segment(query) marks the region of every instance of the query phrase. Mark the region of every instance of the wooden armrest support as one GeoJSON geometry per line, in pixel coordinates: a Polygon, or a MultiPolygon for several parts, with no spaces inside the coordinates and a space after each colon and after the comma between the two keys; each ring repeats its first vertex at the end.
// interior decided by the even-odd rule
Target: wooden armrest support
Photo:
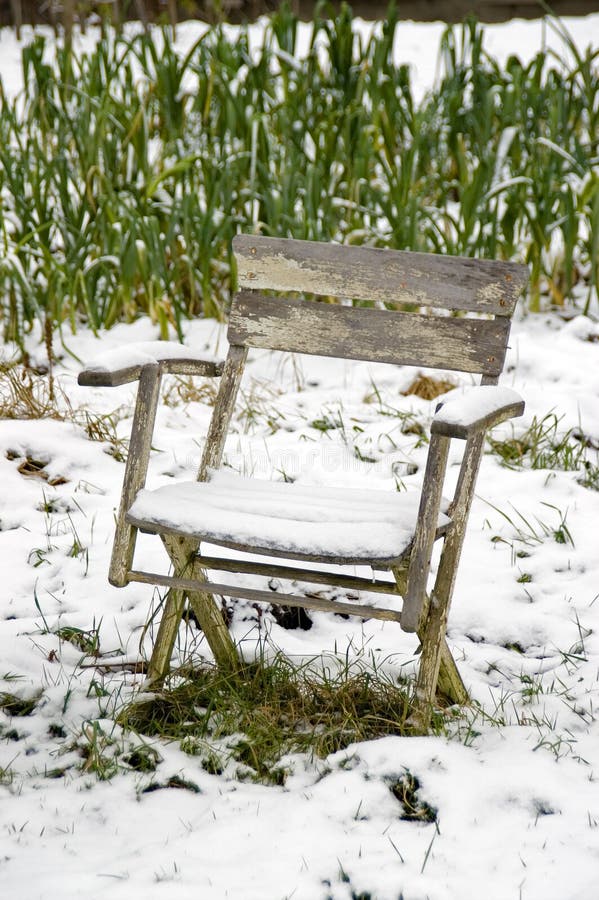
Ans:
{"type": "Polygon", "coordinates": [[[515,391],[490,385],[472,387],[466,392],[450,396],[436,412],[431,428],[431,440],[417,525],[408,576],[407,588],[402,613],[401,624],[403,631],[414,631],[418,629],[426,597],[426,589],[434,536],[433,524],[438,514],[444,477],[450,438],[470,439],[466,447],[459,481],[450,514],[453,520],[450,533],[457,530],[460,549],[473,491],[480,455],[474,445],[483,441],[486,429],[508,418],[521,415],[524,410],[524,403],[515,391]]]}
{"type": "Polygon", "coordinates": [[[483,431],[509,418],[521,416],[526,405],[519,395],[511,389],[491,385],[475,386],[463,393],[450,394],[447,400],[438,407],[431,426],[431,433],[461,439],[466,439],[477,432],[483,431]]]}
{"type": "Polygon", "coordinates": [[[78,384],[83,386],[104,387],[115,387],[138,380],[145,366],[158,366],[161,374],[196,375],[210,377],[221,376],[224,362],[197,354],[189,348],[174,342],[155,341],[130,345],[129,347],[108,352],[100,356],[79,373],[78,384]]]}
{"type": "Polygon", "coordinates": [[[418,516],[408,571],[407,584],[401,618],[401,626],[404,631],[413,632],[417,630],[422,611],[426,593],[426,587],[441,500],[449,449],[450,441],[445,435],[431,435],[418,516]]]}

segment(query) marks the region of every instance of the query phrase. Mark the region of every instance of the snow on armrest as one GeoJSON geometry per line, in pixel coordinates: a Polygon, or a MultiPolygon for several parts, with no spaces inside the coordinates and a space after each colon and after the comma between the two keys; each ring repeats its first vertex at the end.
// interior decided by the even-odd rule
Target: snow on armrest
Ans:
{"type": "Polygon", "coordinates": [[[154,341],[133,344],[107,352],[99,356],[79,373],[78,384],[85,386],[117,386],[137,380],[143,367],[149,365],[159,365],[163,374],[176,374],[199,375],[213,377],[222,374],[223,363],[215,358],[195,352],[190,348],[175,342],[154,341]]]}
{"type": "Polygon", "coordinates": [[[521,397],[514,391],[508,388],[487,385],[473,387],[462,393],[452,392],[447,399],[438,407],[432,422],[431,433],[466,439],[472,433],[489,428],[505,419],[522,415],[525,404],[521,397]]]}

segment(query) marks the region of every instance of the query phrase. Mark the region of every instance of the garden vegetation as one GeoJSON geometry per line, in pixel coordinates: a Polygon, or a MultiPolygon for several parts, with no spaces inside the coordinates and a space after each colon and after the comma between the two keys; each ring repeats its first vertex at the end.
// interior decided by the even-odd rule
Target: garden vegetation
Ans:
{"type": "Polygon", "coordinates": [[[148,313],[166,335],[170,323],[180,331],[185,317],[201,315],[224,318],[234,276],[230,240],[239,231],[522,261],[531,269],[530,309],[576,301],[586,313],[596,303],[599,266],[599,95],[595,68],[599,50],[578,51],[558,19],[547,23],[562,34],[565,64],[548,50],[525,64],[513,55],[503,67],[483,49],[484,29],[474,21],[446,29],[439,46],[437,87],[419,99],[407,65],[396,64],[392,46],[401,40],[401,25],[393,9],[367,42],[355,28],[348,6],[330,19],[324,6],[316,11],[308,54],[298,55],[298,19],[286,8],[269,19],[260,49],[251,51],[248,28],[210,27],[184,56],[175,51],[170,30],[120,34],[105,26],[93,51],[78,53],[67,44],[48,47],[41,35],[22,50],[25,92],[12,100],[0,89],[0,289],[3,336],[23,348],[26,335],[36,325],[43,329],[50,349],[54,333],[84,322],[95,330],[148,313]]]}

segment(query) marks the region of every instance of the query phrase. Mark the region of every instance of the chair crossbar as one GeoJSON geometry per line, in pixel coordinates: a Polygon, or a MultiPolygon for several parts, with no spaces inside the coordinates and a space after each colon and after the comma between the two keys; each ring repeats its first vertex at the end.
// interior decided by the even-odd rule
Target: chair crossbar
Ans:
{"type": "Polygon", "coordinates": [[[203,568],[222,571],[229,571],[242,574],[253,574],[268,577],[277,577],[288,580],[293,580],[302,582],[334,585],[343,588],[387,594],[399,594],[396,583],[375,578],[369,578],[317,570],[283,566],[275,564],[251,562],[244,560],[205,556],[204,554],[198,556],[198,562],[203,568]]]}
{"type": "Polygon", "coordinates": [[[367,605],[320,598],[273,592],[239,586],[172,576],[166,576],[155,573],[132,570],[127,577],[127,581],[153,584],[190,592],[205,592],[262,603],[278,603],[282,605],[312,609],[319,611],[340,613],[366,619],[378,619],[401,623],[401,613],[398,611],[367,605]]]}

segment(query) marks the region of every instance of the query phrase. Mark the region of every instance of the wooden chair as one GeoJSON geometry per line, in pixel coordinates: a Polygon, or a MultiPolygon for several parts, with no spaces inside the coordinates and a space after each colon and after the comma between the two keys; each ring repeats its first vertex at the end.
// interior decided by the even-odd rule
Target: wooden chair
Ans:
{"type": "Polygon", "coordinates": [[[237,666],[238,656],[214,594],[396,621],[406,631],[416,631],[422,644],[415,703],[417,727],[426,731],[437,688],[458,704],[469,698],[445,639],[447,617],[487,428],[523,412],[524,404],[514,391],[496,386],[504,363],[513,309],[528,276],[526,267],[511,263],[240,235],[233,242],[241,291],[233,297],[228,329],[229,350],[224,364],[203,358],[178,345],[160,343],[132,348],[133,356],[110,355],[79,374],[80,385],[114,385],[140,380],[109,576],[114,586],[140,581],[169,588],[149,667],[149,678],[154,684],[166,675],[185,604],[189,600],[220,667],[237,666]],[[316,488],[246,478],[219,469],[229,424],[250,347],[459,371],[480,375],[482,384],[449,396],[434,416],[421,494],[316,488]],[[171,372],[220,377],[220,385],[196,482],[144,489],[162,374],[171,372]],[[254,589],[209,581],[209,569],[274,576],[391,595],[386,608],[254,589]],[[137,530],[159,534],[173,566],[170,574],[140,571],[132,566],[137,530]],[[453,499],[448,504],[441,495],[451,438],[465,442],[461,468],[453,499]],[[374,572],[391,571],[395,581],[322,571],[321,564],[370,565],[374,572]],[[271,558],[272,563],[211,556],[206,544],[271,558]],[[313,302],[300,297],[304,293],[374,302],[375,308],[313,302]],[[439,538],[443,545],[432,593],[426,592],[433,544],[439,538]],[[302,561],[302,568],[284,564],[286,560],[302,561]]]}

